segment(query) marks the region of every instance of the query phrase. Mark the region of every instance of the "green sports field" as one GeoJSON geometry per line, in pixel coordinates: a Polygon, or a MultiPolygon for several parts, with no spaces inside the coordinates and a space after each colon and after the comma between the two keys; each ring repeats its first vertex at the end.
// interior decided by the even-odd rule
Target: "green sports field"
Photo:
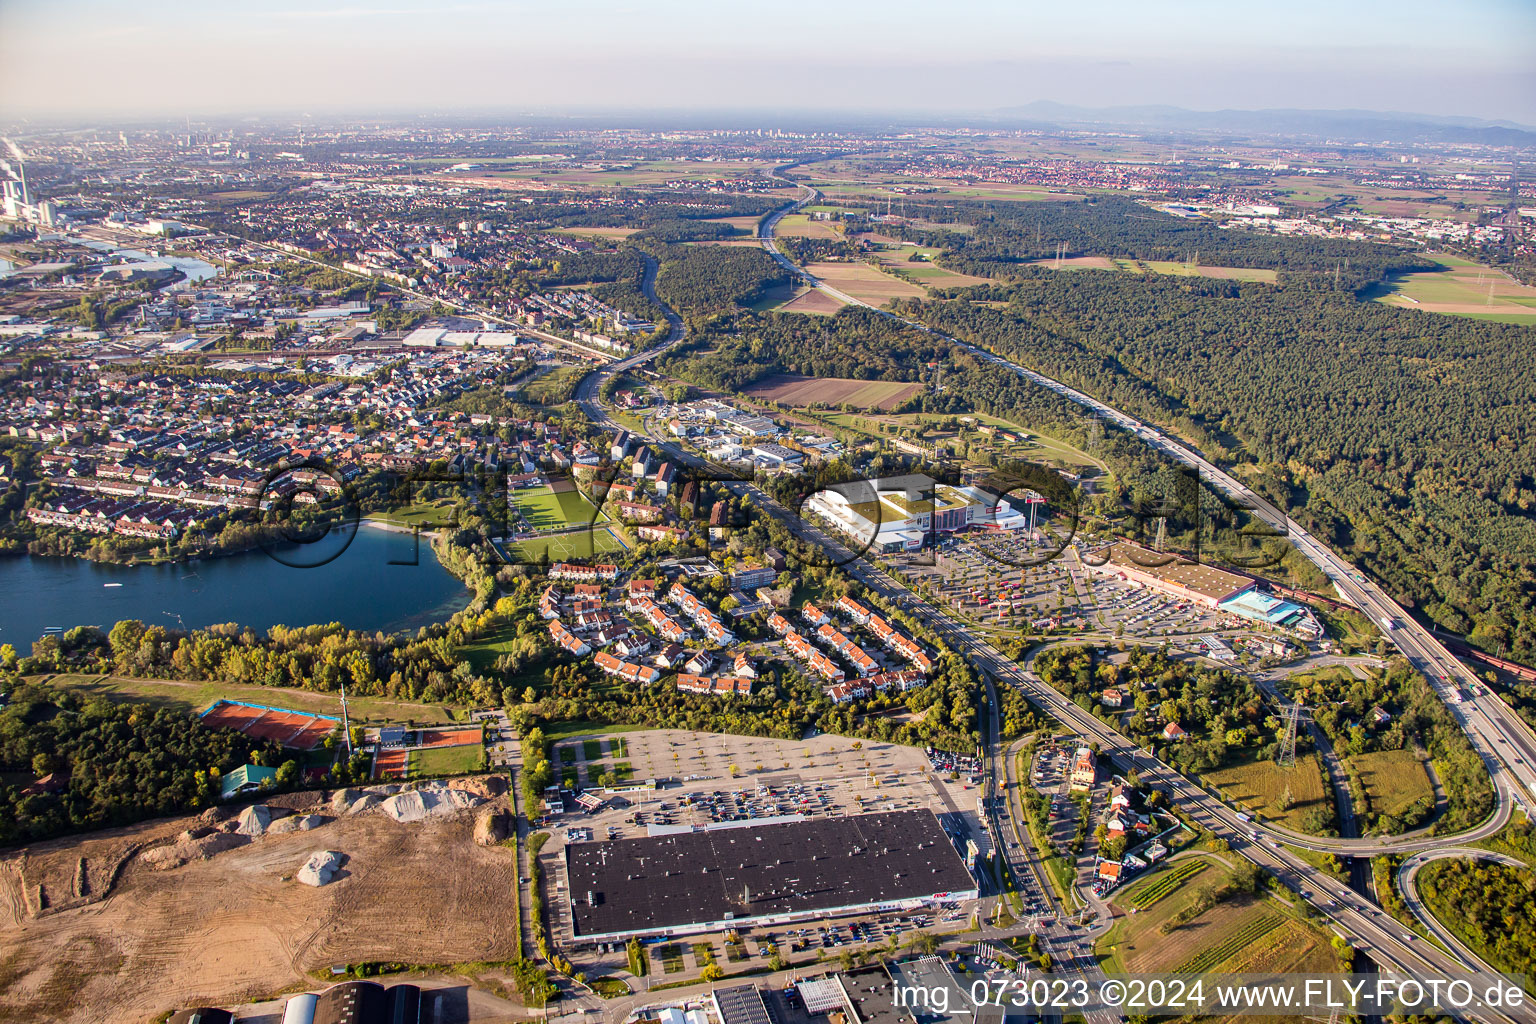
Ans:
{"type": "Polygon", "coordinates": [[[591,529],[517,541],[509,545],[509,553],[516,564],[536,563],[546,551],[550,561],[581,560],[603,553],[621,551],[626,545],[607,527],[598,526],[591,529]]]}
{"type": "Polygon", "coordinates": [[[485,766],[485,748],[480,744],[430,748],[411,751],[407,773],[408,778],[435,777],[470,773],[483,770],[485,766]]]}
{"type": "Polygon", "coordinates": [[[608,522],[608,516],[597,508],[578,490],[572,489],[559,492],[546,485],[537,488],[514,490],[509,496],[509,501],[525,518],[530,528],[537,531],[557,530],[608,522]]]}

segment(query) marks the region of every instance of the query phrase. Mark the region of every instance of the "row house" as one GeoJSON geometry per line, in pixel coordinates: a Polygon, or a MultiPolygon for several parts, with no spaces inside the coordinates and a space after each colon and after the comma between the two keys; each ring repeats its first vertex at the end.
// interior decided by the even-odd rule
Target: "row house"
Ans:
{"type": "Polygon", "coordinates": [[[668,598],[682,609],[701,629],[706,636],[718,645],[725,646],[735,642],[735,635],[725,628],[713,611],[705,605],[678,581],[668,592],[668,598]]]}
{"type": "Polygon", "coordinates": [[[558,619],[561,614],[562,595],[558,588],[550,584],[542,593],[539,602],[539,614],[546,620],[558,619]]]}
{"type": "Polygon", "coordinates": [[[923,673],[913,669],[904,669],[896,671],[887,671],[878,673],[867,680],[876,692],[881,692],[893,688],[903,692],[922,686],[928,681],[923,673]]]}
{"type": "Polygon", "coordinates": [[[873,690],[869,682],[865,680],[857,680],[848,682],[838,682],[827,688],[826,692],[829,698],[836,704],[848,703],[856,699],[866,699],[873,694],[873,690]]]}
{"type": "Polygon", "coordinates": [[[591,648],[588,644],[574,636],[558,619],[548,622],[548,629],[552,638],[561,648],[576,656],[583,656],[590,652],[591,648]]]}
{"type": "Polygon", "coordinates": [[[858,674],[862,677],[870,676],[878,670],[878,666],[871,656],[851,639],[829,624],[818,627],[817,636],[823,643],[837,651],[853,665],[858,674]]]}
{"type": "Polygon", "coordinates": [[[711,677],[705,675],[684,673],[677,676],[677,687],[680,691],[705,695],[717,695],[750,696],[752,684],[750,679],[728,676],[711,677]]]}
{"type": "Polygon", "coordinates": [[[807,665],[810,669],[830,682],[842,682],[846,674],[822,652],[818,650],[799,634],[791,632],[785,636],[786,645],[794,655],[807,665]]]}
{"type": "Polygon", "coordinates": [[[600,608],[583,610],[577,613],[575,621],[577,630],[583,632],[600,631],[612,628],[616,624],[613,615],[609,612],[600,608]]]}
{"type": "Polygon", "coordinates": [[[808,623],[814,626],[822,626],[830,623],[830,617],[815,604],[808,602],[801,608],[801,617],[808,623]]]}
{"type": "Polygon", "coordinates": [[[870,610],[852,598],[845,596],[838,600],[836,607],[855,623],[861,625],[867,624],[871,616],[870,610]]]}
{"type": "Polygon", "coordinates": [[[649,685],[661,679],[661,672],[656,668],[622,660],[605,652],[600,652],[595,657],[595,663],[606,674],[617,676],[626,681],[637,682],[643,685],[649,685]]]}
{"type": "Polygon", "coordinates": [[[552,565],[548,574],[550,579],[578,581],[576,582],[617,581],[618,571],[617,565],[607,564],[586,565],[562,562],[552,565]]]}
{"type": "Polygon", "coordinates": [[[867,626],[884,645],[924,673],[933,671],[934,663],[916,642],[898,631],[878,615],[870,614],[867,626]]]}
{"type": "Polygon", "coordinates": [[[649,652],[653,646],[651,639],[644,634],[636,632],[628,632],[614,642],[613,649],[619,657],[628,659],[642,656],[649,652]]]}
{"type": "Polygon", "coordinates": [[[665,639],[672,642],[679,642],[687,636],[687,632],[659,606],[647,597],[636,597],[626,602],[626,609],[642,615],[657,633],[665,639]]]}

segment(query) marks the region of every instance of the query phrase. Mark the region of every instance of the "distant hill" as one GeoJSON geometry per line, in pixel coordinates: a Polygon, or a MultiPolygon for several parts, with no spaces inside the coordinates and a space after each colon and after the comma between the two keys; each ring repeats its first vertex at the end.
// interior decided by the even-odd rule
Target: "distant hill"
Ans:
{"type": "Polygon", "coordinates": [[[1412,113],[1359,110],[1314,110],[1282,109],[1195,111],[1167,105],[1153,105],[1088,108],[1041,100],[1027,105],[997,109],[993,115],[1004,119],[1066,125],[1099,125],[1110,127],[1162,128],[1168,131],[1293,137],[1306,136],[1352,142],[1458,142],[1494,145],[1536,145],[1536,128],[1514,122],[1412,113]]]}

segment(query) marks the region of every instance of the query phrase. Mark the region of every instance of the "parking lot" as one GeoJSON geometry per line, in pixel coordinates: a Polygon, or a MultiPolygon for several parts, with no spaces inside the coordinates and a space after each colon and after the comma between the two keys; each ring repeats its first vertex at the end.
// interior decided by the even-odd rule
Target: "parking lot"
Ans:
{"type": "Polygon", "coordinates": [[[1135,636],[1179,634],[1206,632],[1219,628],[1233,617],[1115,578],[1088,574],[1087,581],[1092,593],[1102,628],[1135,636]]]}
{"type": "Polygon", "coordinates": [[[893,562],[899,571],[915,584],[927,584],[942,601],[964,613],[981,618],[995,618],[1021,625],[1058,617],[1077,614],[1077,585],[1073,577],[1075,569],[1059,558],[1031,565],[1048,551],[1017,535],[967,534],[943,539],[938,550],[893,556],[893,562]]]}

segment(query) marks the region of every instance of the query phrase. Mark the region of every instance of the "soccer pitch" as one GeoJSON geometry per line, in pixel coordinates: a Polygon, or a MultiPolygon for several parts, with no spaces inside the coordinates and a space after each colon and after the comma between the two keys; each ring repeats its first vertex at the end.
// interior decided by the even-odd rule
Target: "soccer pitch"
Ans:
{"type": "Polygon", "coordinates": [[[607,514],[599,510],[578,490],[574,489],[557,492],[547,485],[536,488],[513,491],[509,497],[510,502],[524,518],[529,529],[537,531],[549,531],[609,522],[607,514]]]}

